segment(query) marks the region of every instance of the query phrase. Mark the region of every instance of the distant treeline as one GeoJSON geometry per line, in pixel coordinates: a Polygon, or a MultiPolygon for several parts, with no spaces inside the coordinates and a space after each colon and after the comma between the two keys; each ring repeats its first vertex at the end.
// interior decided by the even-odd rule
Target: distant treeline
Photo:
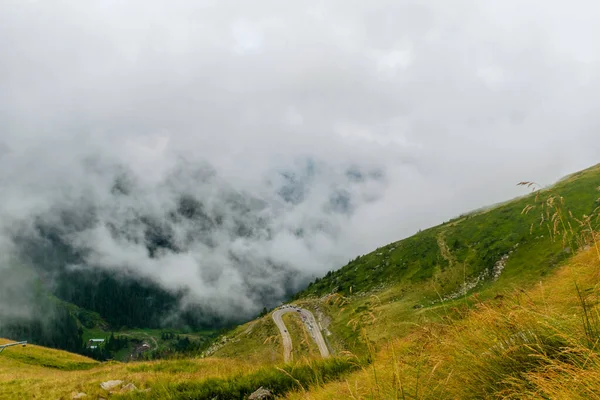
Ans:
{"type": "Polygon", "coordinates": [[[83,347],[82,338],[83,330],[74,315],[64,303],[38,290],[35,296],[37,300],[30,311],[30,315],[25,315],[19,318],[0,317],[0,337],[21,341],[25,340],[35,344],[81,353],[83,347]]]}

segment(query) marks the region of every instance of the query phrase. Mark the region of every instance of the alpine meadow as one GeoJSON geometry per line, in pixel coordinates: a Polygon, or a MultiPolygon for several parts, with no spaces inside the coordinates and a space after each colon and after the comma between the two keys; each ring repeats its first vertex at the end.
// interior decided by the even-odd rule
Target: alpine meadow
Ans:
{"type": "Polygon", "coordinates": [[[241,1],[237,0],[1,0],[0,25],[0,400],[45,399],[329,400],[600,399],[600,90],[600,5],[590,1],[372,0],[241,1]]]}

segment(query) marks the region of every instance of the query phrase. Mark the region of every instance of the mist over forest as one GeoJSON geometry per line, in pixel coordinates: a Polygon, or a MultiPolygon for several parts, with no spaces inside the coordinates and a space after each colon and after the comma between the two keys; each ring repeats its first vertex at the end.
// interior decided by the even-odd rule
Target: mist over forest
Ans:
{"type": "Polygon", "coordinates": [[[582,2],[566,7],[556,0],[540,4],[511,0],[500,3],[427,1],[310,1],[301,3],[214,1],[108,1],[85,3],[6,0],[0,18],[0,260],[0,324],[14,336],[47,337],[46,343],[75,347],[81,325],[104,323],[111,327],[220,327],[246,320],[287,299],[311,282],[362,254],[473,209],[524,193],[514,183],[533,179],[543,186],[598,161],[600,154],[598,104],[600,89],[596,38],[598,6],[582,2]]]}
{"type": "Polygon", "coordinates": [[[147,182],[124,167],[101,165],[88,159],[82,166],[86,182],[77,187],[70,187],[65,197],[28,211],[22,218],[13,218],[9,226],[4,226],[4,242],[10,245],[14,268],[29,267],[41,275],[43,284],[62,299],[85,308],[97,310],[116,326],[137,326],[145,323],[155,326],[176,322],[177,316],[195,314],[195,324],[217,325],[252,317],[266,306],[272,307],[283,301],[324,270],[344,261],[334,248],[343,237],[342,228],[358,209],[376,200],[378,195],[373,188],[385,191],[385,176],[381,171],[350,166],[342,170],[308,159],[265,177],[259,190],[239,190],[206,163],[193,164],[182,160],[160,180],[147,182]],[[140,290],[140,304],[131,306],[132,316],[118,306],[131,300],[132,285],[140,290]],[[160,293],[161,298],[152,299],[155,304],[144,304],[143,299],[153,293],[160,293]],[[102,301],[114,303],[113,307],[95,304],[102,301]],[[122,298],[116,292],[126,286],[122,298]]]}

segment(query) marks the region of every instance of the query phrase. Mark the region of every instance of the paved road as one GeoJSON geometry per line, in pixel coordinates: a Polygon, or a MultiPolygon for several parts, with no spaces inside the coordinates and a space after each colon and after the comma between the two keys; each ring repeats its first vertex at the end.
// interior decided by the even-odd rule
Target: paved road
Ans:
{"type": "Polygon", "coordinates": [[[314,316],[310,311],[301,308],[287,306],[289,307],[280,308],[273,312],[272,317],[279,330],[282,337],[284,350],[284,361],[289,362],[291,358],[292,347],[292,341],[289,333],[282,319],[283,314],[293,312],[300,314],[315,343],[317,344],[322,357],[326,359],[330,355],[324,339],[314,316]]]}

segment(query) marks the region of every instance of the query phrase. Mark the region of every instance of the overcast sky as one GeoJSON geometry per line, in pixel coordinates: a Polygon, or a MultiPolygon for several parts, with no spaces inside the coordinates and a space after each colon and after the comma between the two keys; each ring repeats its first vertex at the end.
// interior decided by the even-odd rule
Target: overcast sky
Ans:
{"type": "MultiPolygon", "coordinates": [[[[128,206],[160,214],[175,192],[190,191],[203,198],[220,199],[207,187],[197,188],[189,165],[211,165],[220,185],[265,202],[272,229],[282,235],[254,240],[245,250],[274,260],[294,259],[290,268],[304,277],[319,275],[358,255],[469,210],[524,194],[515,184],[526,179],[548,184],[566,174],[600,162],[600,80],[600,4],[591,1],[469,0],[409,1],[405,0],[233,1],[224,0],[46,1],[3,0],[0,15],[0,169],[2,230],[7,231],[18,222],[88,196],[103,207],[107,221],[122,207],[103,190],[119,171],[129,170],[141,189],[128,206]],[[299,204],[278,207],[281,171],[293,171],[297,180],[313,165],[318,166],[299,204]],[[340,214],[320,206],[331,199],[332,188],[343,190],[349,196],[352,209],[340,214]],[[315,219],[330,227],[310,238],[290,236],[288,231],[314,224],[315,219]],[[371,178],[352,183],[346,172],[352,168],[371,178]]],[[[169,287],[205,285],[206,252],[211,253],[211,269],[220,262],[212,250],[193,248],[185,257],[168,253],[162,261],[134,261],[141,254],[121,243],[99,241],[100,226],[72,240],[96,248],[94,262],[109,268],[139,262],[139,272],[169,287]],[[156,272],[168,264],[171,272],[156,272]]],[[[234,268],[222,277],[229,291],[244,278],[245,271],[234,268]]],[[[233,239],[222,239],[223,253],[240,244],[233,239]]],[[[2,245],[10,247],[10,238],[4,234],[2,245]]]]}

